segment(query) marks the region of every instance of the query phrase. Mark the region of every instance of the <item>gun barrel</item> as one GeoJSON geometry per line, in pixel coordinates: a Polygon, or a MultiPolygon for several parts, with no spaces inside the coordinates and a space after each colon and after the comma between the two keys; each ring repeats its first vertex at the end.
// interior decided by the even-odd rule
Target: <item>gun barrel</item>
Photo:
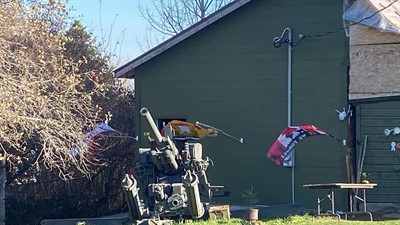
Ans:
{"type": "Polygon", "coordinates": [[[151,129],[152,137],[156,139],[157,144],[161,144],[163,140],[162,137],[148,109],[144,107],[140,110],[140,114],[145,117],[151,129]]]}

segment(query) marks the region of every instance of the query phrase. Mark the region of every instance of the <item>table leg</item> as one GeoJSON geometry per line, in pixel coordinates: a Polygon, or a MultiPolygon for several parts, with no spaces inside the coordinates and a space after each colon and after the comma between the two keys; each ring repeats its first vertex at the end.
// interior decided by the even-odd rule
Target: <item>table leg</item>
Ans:
{"type": "MultiPolygon", "coordinates": [[[[367,214],[369,217],[371,222],[372,220],[373,222],[373,216],[371,212],[367,211],[366,194],[366,189],[364,188],[362,188],[363,194],[363,196],[361,197],[354,195],[355,199],[357,199],[363,202],[364,209],[362,210],[364,211],[358,211],[357,209],[351,210],[345,214],[345,218],[346,220],[348,219],[348,215],[353,215],[353,219],[356,215],[361,214],[367,214]]],[[[351,207],[350,209],[352,209],[351,207]]]]}
{"type": "Polygon", "coordinates": [[[367,208],[366,201],[366,189],[363,189],[363,198],[364,208],[364,212],[367,212],[366,206],[367,208]]]}
{"type": "Polygon", "coordinates": [[[349,194],[349,206],[350,212],[353,212],[354,204],[353,206],[354,202],[353,204],[354,197],[354,193],[353,189],[350,189],[349,194]]]}
{"type": "Polygon", "coordinates": [[[332,210],[332,214],[335,214],[335,198],[333,189],[331,189],[331,202],[332,210]]]}
{"type": "Polygon", "coordinates": [[[319,215],[321,212],[321,206],[320,205],[321,203],[319,190],[317,188],[317,214],[319,215]]]}

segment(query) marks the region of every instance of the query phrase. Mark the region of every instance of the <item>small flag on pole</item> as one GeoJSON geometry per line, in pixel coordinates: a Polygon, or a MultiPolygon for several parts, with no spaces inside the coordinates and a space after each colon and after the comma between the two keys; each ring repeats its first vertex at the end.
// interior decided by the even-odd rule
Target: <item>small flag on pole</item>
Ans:
{"type": "MultiPolygon", "coordinates": [[[[169,122],[170,126],[174,129],[175,135],[178,137],[188,137],[203,138],[208,136],[209,137],[216,137],[217,135],[217,131],[213,129],[209,128],[208,129],[188,122],[177,120],[173,120],[169,122]]],[[[163,133],[163,129],[161,132],[163,133]]]]}
{"type": "Polygon", "coordinates": [[[101,138],[99,134],[104,132],[111,131],[116,131],[110,126],[102,122],[93,130],[86,134],[86,138],[85,141],[76,143],[74,148],[70,149],[69,152],[70,155],[75,156],[82,152],[84,147],[94,148],[100,145],[97,143],[101,138]]]}

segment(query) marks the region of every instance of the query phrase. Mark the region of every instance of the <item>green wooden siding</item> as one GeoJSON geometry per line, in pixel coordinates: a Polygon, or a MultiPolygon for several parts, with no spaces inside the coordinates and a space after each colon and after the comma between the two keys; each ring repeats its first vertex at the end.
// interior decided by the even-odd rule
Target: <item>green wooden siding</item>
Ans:
{"type": "MultiPolygon", "coordinates": [[[[316,34],[325,32],[342,26],[342,2],[335,0],[291,0],[254,0],[153,59],[138,67],[135,72],[136,96],[136,114],[141,107],[147,107],[155,118],[181,117],[190,122],[199,121],[219,128],[235,136],[244,138],[244,145],[222,135],[204,140],[203,145],[204,154],[211,157],[216,165],[209,170],[209,179],[212,185],[225,185],[225,189],[232,192],[232,196],[228,198],[214,199],[220,202],[241,203],[240,193],[252,186],[259,193],[260,203],[270,205],[291,203],[291,169],[277,166],[266,158],[266,152],[287,124],[287,45],[277,49],[273,47],[272,39],[281,34],[284,28],[290,26],[294,31],[294,39],[299,34],[316,34]]],[[[313,124],[342,139],[346,139],[346,122],[339,121],[335,109],[340,109],[347,105],[347,39],[342,31],[322,38],[307,38],[293,49],[293,125],[302,125],[313,124]]],[[[295,189],[296,201],[308,208],[316,208],[316,193],[301,186],[307,183],[330,182],[345,182],[345,147],[336,141],[325,136],[307,138],[296,147],[295,189]]],[[[338,207],[345,208],[346,193],[337,193],[338,207]]],[[[138,117],[137,123],[140,138],[147,128],[143,120],[138,117]]],[[[140,145],[145,146],[147,141],[142,138],[140,145]]]]}
{"type": "MultiPolygon", "coordinates": [[[[400,154],[399,150],[395,151],[391,151],[391,142],[400,143],[400,135],[395,135],[385,136],[384,131],[386,128],[391,129],[400,126],[400,101],[382,101],[384,102],[366,103],[362,103],[357,106],[357,139],[360,143],[364,143],[364,138],[366,134],[368,136],[368,140],[366,148],[366,153],[364,162],[363,171],[368,173],[368,180],[379,185],[374,189],[368,192],[368,202],[380,202],[400,203],[400,154]]],[[[359,153],[361,146],[357,150],[359,153]]]]}

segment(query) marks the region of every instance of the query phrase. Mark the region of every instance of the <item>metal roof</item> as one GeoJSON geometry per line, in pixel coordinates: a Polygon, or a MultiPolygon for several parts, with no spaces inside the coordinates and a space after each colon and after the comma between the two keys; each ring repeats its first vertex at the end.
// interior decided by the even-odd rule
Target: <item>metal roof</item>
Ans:
{"type": "Polygon", "coordinates": [[[361,24],[378,29],[385,32],[390,32],[400,34],[400,0],[358,0],[347,10],[344,12],[343,19],[347,20],[357,24],[361,24]]]}

